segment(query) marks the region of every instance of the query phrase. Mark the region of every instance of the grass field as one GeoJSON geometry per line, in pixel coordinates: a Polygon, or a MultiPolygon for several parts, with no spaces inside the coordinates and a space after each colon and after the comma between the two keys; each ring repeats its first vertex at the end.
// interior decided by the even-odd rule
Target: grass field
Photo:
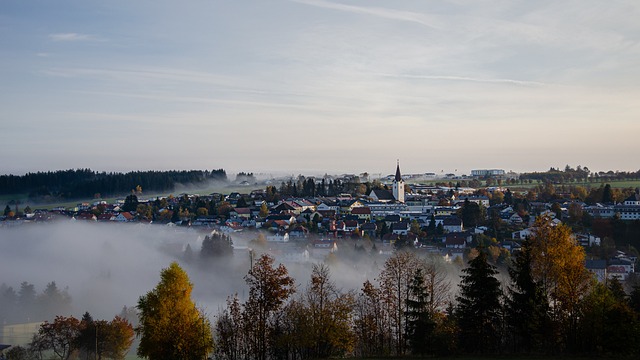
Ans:
{"type": "MultiPolygon", "coordinates": [[[[97,199],[91,198],[71,200],[62,202],[41,203],[30,201],[27,194],[13,194],[9,195],[0,195],[0,205],[4,208],[11,200],[19,201],[19,210],[22,211],[27,205],[33,209],[51,209],[62,206],[66,208],[71,208],[76,206],[77,204],[85,202],[92,203],[99,200],[103,200],[109,203],[113,203],[119,199],[123,199],[129,194],[124,194],[120,196],[97,199]]],[[[143,192],[138,199],[154,199],[158,197],[162,197],[171,195],[178,196],[183,193],[202,195],[208,195],[212,193],[217,193],[228,194],[234,192],[245,193],[249,193],[253,190],[260,189],[264,189],[266,185],[237,186],[236,185],[219,185],[200,188],[193,188],[189,189],[183,188],[178,188],[172,192],[160,193],[149,193],[143,192]]],[[[13,210],[15,206],[11,206],[13,210]]]]}
{"type": "MultiPolygon", "coordinates": [[[[595,188],[609,184],[614,188],[633,188],[640,187],[640,180],[609,180],[611,181],[589,182],[576,182],[563,184],[566,186],[581,186],[595,188]]],[[[467,180],[457,180],[440,179],[436,180],[419,180],[412,183],[416,183],[424,185],[434,185],[438,183],[446,183],[450,182],[455,184],[459,181],[469,181],[467,180]]],[[[531,184],[522,184],[518,183],[513,185],[501,185],[499,186],[515,189],[528,189],[536,187],[541,184],[534,180],[531,184]]],[[[557,187],[564,185],[562,184],[553,184],[557,187]]],[[[486,187],[486,182],[483,182],[481,186],[486,187]]],[[[410,185],[412,182],[408,181],[410,185]]]]}

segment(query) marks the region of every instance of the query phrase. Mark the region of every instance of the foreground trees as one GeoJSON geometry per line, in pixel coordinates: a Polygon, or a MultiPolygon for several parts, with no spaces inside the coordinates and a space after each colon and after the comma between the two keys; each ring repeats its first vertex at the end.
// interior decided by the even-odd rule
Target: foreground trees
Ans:
{"type": "MultiPolygon", "coordinates": [[[[417,257],[414,253],[403,251],[398,251],[385,262],[385,265],[380,275],[380,282],[382,293],[382,298],[389,312],[392,337],[394,340],[395,354],[402,355],[407,348],[407,338],[406,333],[407,319],[409,315],[409,298],[411,291],[411,287],[414,277],[419,266],[419,262],[417,257]]],[[[424,277],[420,280],[424,283],[424,277]]]]}
{"type": "Polygon", "coordinates": [[[216,356],[223,359],[268,359],[277,351],[282,351],[284,327],[282,313],[284,306],[289,298],[295,291],[293,278],[289,276],[286,268],[282,264],[274,268],[274,258],[264,253],[256,262],[249,271],[245,279],[250,288],[248,300],[243,305],[236,296],[227,300],[227,308],[220,313],[215,324],[216,334],[216,356]]]}
{"type": "Polygon", "coordinates": [[[58,358],[63,360],[75,358],[78,353],[84,358],[99,359],[124,359],[132,343],[134,334],[132,325],[127,321],[117,316],[111,321],[102,320],[94,321],[89,313],[85,313],[81,321],[73,317],[57,316],[53,322],[45,321],[34,336],[26,353],[33,354],[33,357],[41,359],[52,353],[58,358]]]}
{"type": "Polygon", "coordinates": [[[191,298],[191,294],[193,287],[186,273],[174,262],[167,268],[162,270],[160,283],[151,291],[139,299],[138,304],[140,325],[135,330],[140,339],[140,344],[137,351],[138,355],[154,360],[159,359],[203,359],[213,348],[213,342],[210,322],[195,305],[191,298]]]}

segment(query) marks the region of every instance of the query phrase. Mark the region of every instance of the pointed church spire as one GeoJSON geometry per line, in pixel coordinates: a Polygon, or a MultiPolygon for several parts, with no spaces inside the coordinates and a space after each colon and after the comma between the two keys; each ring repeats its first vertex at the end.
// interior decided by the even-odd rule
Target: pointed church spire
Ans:
{"type": "Polygon", "coordinates": [[[397,161],[397,167],[395,177],[395,181],[398,182],[402,180],[400,171],[399,166],[399,158],[397,161]]]}

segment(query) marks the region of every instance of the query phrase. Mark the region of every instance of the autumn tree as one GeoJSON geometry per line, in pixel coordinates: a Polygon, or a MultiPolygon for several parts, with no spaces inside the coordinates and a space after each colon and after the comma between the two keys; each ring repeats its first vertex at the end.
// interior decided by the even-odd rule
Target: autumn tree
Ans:
{"type": "Polygon", "coordinates": [[[502,314],[500,301],[502,294],[500,283],[495,276],[498,272],[494,265],[489,264],[486,252],[483,248],[479,248],[477,256],[468,263],[468,267],[464,269],[460,284],[460,294],[457,298],[456,314],[460,331],[460,342],[465,352],[486,354],[495,351],[498,347],[501,336],[501,318],[502,314]]]}
{"type": "Polygon", "coordinates": [[[255,359],[266,360],[269,347],[269,341],[273,329],[270,325],[270,321],[273,317],[282,307],[289,297],[295,291],[293,278],[290,277],[285,266],[281,264],[274,268],[274,258],[267,254],[263,254],[256,262],[245,277],[245,281],[250,287],[248,300],[245,304],[245,314],[252,325],[251,333],[249,337],[250,341],[250,356],[255,359]]]}
{"type": "Polygon", "coordinates": [[[544,216],[537,218],[534,227],[534,233],[530,239],[531,245],[531,267],[534,280],[539,283],[545,296],[551,305],[553,318],[562,327],[564,345],[571,347],[576,344],[576,328],[580,313],[580,303],[583,296],[588,292],[592,277],[585,267],[585,255],[583,247],[578,244],[569,227],[562,224],[556,226],[551,221],[551,217],[544,216]]]}
{"type": "Polygon", "coordinates": [[[580,320],[579,329],[581,344],[580,349],[591,354],[611,354],[628,356],[638,352],[636,342],[639,332],[638,314],[633,311],[624,297],[620,297],[619,288],[612,287],[598,282],[585,297],[582,304],[583,315],[580,320]]]}
{"type": "Polygon", "coordinates": [[[56,316],[53,322],[45,321],[40,327],[33,342],[39,343],[39,350],[51,350],[59,359],[65,360],[69,359],[77,348],[77,338],[80,332],[80,321],[73,317],[56,316]]]}
{"type": "Polygon", "coordinates": [[[357,355],[361,357],[371,357],[375,355],[380,355],[389,354],[392,340],[390,332],[390,326],[387,308],[382,301],[382,291],[368,280],[364,284],[356,300],[354,318],[354,325],[356,340],[355,350],[357,355]]]}
{"type": "Polygon", "coordinates": [[[117,316],[110,321],[101,320],[97,322],[96,329],[98,342],[97,347],[98,359],[106,358],[119,360],[124,359],[132,343],[134,336],[134,330],[132,324],[124,318],[117,316]]]}
{"type": "Polygon", "coordinates": [[[323,264],[313,264],[311,279],[303,296],[306,307],[309,314],[312,348],[310,354],[312,358],[325,358],[331,356],[341,356],[352,351],[354,339],[351,329],[351,320],[354,303],[353,295],[349,293],[341,293],[330,278],[329,267],[323,264]]]}
{"type": "Polygon", "coordinates": [[[101,359],[105,358],[114,359],[124,359],[132,343],[134,336],[134,332],[133,327],[129,321],[119,316],[110,321],[102,320],[93,320],[88,312],[83,315],[80,328],[81,329],[76,342],[84,359],[101,359]]]}
{"type": "Polygon", "coordinates": [[[260,207],[259,216],[261,218],[266,218],[269,214],[269,209],[266,202],[263,202],[260,207]]]}
{"type": "Polygon", "coordinates": [[[170,266],[161,271],[161,280],[155,288],[140,298],[138,302],[139,316],[139,325],[135,330],[140,339],[140,344],[137,351],[138,355],[152,360],[177,359],[201,359],[213,349],[213,342],[210,322],[190,298],[193,287],[186,272],[174,261],[170,266]]]}

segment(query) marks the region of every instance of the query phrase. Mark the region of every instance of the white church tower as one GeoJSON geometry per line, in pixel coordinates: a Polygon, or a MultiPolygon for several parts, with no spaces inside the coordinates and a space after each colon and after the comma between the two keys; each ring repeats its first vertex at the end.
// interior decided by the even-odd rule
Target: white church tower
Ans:
{"type": "Polygon", "coordinates": [[[399,167],[399,159],[398,162],[395,177],[393,182],[392,189],[393,195],[396,201],[399,202],[404,203],[405,201],[405,195],[404,182],[402,179],[399,167]]]}

